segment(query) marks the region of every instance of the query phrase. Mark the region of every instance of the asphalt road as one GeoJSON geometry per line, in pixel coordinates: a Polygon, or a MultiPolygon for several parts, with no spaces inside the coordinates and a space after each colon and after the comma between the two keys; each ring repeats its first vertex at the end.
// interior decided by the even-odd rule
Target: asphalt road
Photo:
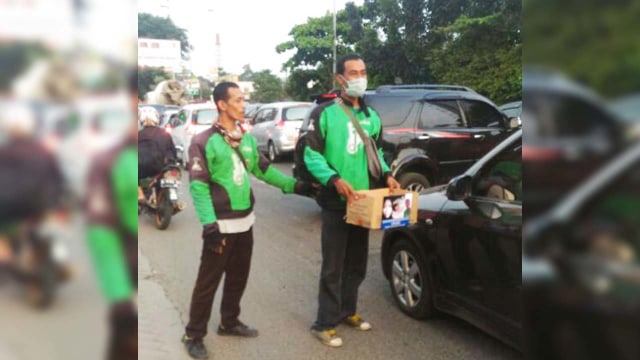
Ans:
{"type": "Polygon", "coordinates": [[[98,287],[94,270],[90,260],[84,235],[82,216],[74,213],[69,222],[61,227],[57,233],[69,249],[69,258],[75,269],[75,277],[58,289],[57,296],[51,307],[45,310],[34,310],[23,300],[21,286],[14,280],[0,273],[0,360],[36,360],[49,359],[54,360],[99,359],[104,358],[108,333],[107,318],[107,305],[98,287]]]}
{"type": "MultiPolygon", "coordinates": [[[[395,307],[388,284],[381,271],[380,252],[382,232],[371,231],[368,272],[366,279],[360,289],[359,311],[374,327],[372,331],[364,333],[343,327],[337,328],[344,341],[343,348],[333,349],[323,345],[310,335],[309,329],[317,310],[317,286],[321,262],[320,249],[320,210],[313,200],[294,195],[285,195],[278,189],[268,186],[254,178],[253,185],[256,201],[256,223],[254,227],[254,253],[249,283],[242,302],[241,320],[259,329],[260,337],[253,339],[240,339],[216,336],[215,331],[218,324],[221,288],[217,293],[205,344],[216,359],[322,359],[336,357],[350,359],[520,359],[521,354],[463,321],[444,315],[428,321],[418,321],[406,316],[395,307]]],[[[180,197],[188,203],[188,208],[176,216],[167,230],[157,231],[149,217],[141,217],[139,223],[139,246],[142,253],[148,258],[156,280],[179,312],[183,323],[187,322],[190,297],[196,276],[201,248],[201,229],[192,206],[187,188],[183,186],[180,197]]],[[[286,162],[275,165],[286,174],[290,174],[291,163],[286,162]]]]}

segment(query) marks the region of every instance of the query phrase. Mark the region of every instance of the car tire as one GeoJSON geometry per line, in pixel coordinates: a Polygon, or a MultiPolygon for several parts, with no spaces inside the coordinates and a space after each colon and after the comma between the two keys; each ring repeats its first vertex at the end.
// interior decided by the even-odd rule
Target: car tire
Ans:
{"type": "Polygon", "coordinates": [[[268,159],[272,162],[277,162],[279,158],[277,150],[273,142],[269,141],[268,145],[267,152],[268,159]]]}
{"type": "Polygon", "coordinates": [[[393,298],[397,306],[406,314],[411,317],[418,319],[423,319],[432,317],[436,312],[433,302],[433,293],[427,263],[425,257],[415,244],[406,238],[401,238],[394,243],[391,248],[388,256],[386,257],[385,270],[389,275],[388,279],[393,298]]]}
{"type": "Polygon", "coordinates": [[[430,181],[427,178],[427,177],[419,173],[412,172],[408,172],[399,176],[398,180],[402,188],[407,190],[419,192],[427,188],[431,187],[430,181]]]}

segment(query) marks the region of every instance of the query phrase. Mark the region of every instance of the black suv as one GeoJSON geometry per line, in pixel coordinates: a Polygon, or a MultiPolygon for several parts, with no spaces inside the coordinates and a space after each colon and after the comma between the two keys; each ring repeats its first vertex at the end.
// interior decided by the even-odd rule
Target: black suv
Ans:
{"type": "Polygon", "coordinates": [[[417,191],[439,184],[446,183],[450,178],[463,172],[520,126],[518,118],[508,119],[490,100],[467,87],[447,85],[393,85],[380,87],[365,94],[365,103],[377,111],[382,120],[384,132],[383,152],[394,176],[404,188],[417,191]]]}

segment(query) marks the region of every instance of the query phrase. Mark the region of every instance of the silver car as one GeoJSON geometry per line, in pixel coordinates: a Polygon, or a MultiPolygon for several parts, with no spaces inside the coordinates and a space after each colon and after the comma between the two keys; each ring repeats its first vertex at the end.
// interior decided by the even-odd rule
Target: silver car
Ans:
{"type": "Polygon", "coordinates": [[[203,104],[192,104],[186,105],[181,108],[176,116],[174,115],[165,129],[171,133],[173,140],[178,152],[178,159],[182,161],[185,166],[188,162],[188,150],[192,137],[210,128],[218,118],[218,112],[216,106],[211,103],[205,103],[203,104]]]}
{"type": "Polygon", "coordinates": [[[252,127],[250,132],[257,140],[258,147],[259,151],[266,153],[270,161],[277,161],[281,156],[294,150],[298,135],[299,130],[305,116],[311,108],[312,103],[308,102],[279,102],[262,105],[251,121],[252,127]]]}

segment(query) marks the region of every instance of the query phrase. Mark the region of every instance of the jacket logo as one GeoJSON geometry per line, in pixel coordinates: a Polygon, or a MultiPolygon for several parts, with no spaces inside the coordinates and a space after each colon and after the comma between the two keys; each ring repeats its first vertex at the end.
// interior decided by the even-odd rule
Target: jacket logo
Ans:
{"type": "MultiPolygon", "coordinates": [[[[359,135],[357,131],[351,122],[348,122],[347,124],[349,136],[347,142],[347,147],[346,149],[347,153],[351,154],[352,155],[357,153],[358,147],[362,144],[362,140],[359,135]]],[[[366,134],[366,130],[363,129],[365,132],[366,134]]]]}
{"type": "Polygon", "coordinates": [[[201,165],[200,164],[200,158],[194,156],[193,161],[191,168],[191,171],[198,172],[203,171],[203,169],[201,165]]]}

